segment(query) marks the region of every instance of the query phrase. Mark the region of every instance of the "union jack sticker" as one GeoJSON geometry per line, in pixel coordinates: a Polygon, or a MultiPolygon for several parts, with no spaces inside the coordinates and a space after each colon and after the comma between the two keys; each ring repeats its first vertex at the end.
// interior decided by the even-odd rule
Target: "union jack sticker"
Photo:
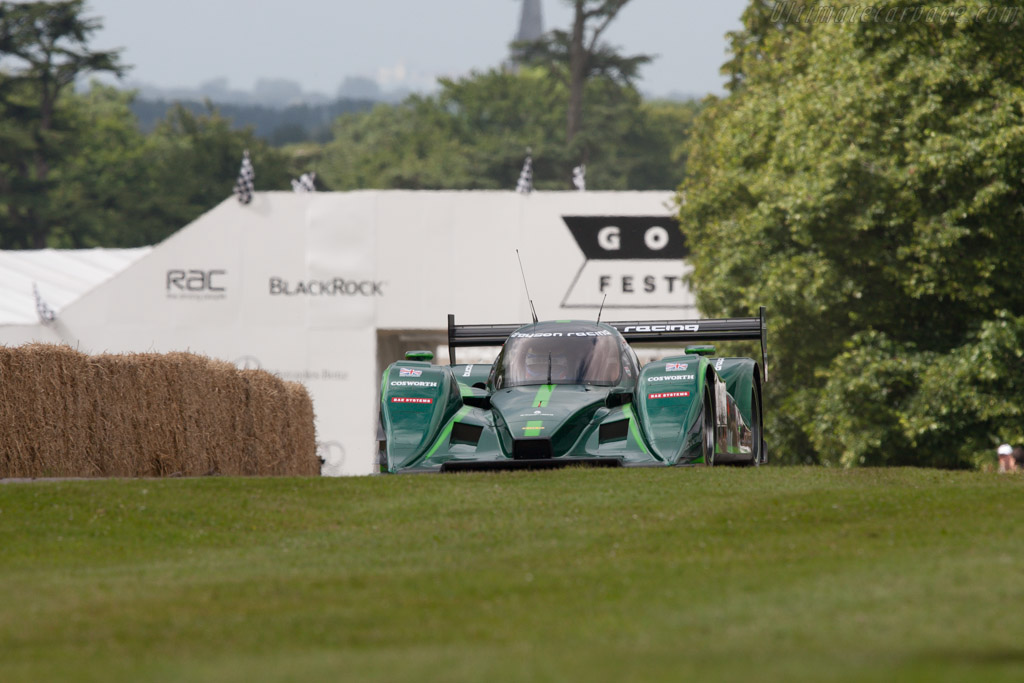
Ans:
{"type": "Polygon", "coordinates": [[[668,371],[683,371],[687,369],[687,363],[682,363],[673,362],[669,363],[666,363],[665,370],[668,371]]]}
{"type": "Polygon", "coordinates": [[[404,368],[400,368],[400,377],[418,377],[422,375],[422,370],[402,367],[404,368]]]}
{"type": "Polygon", "coordinates": [[[677,392],[673,392],[651,393],[648,395],[648,399],[661,399],[665,398],[686,397],[690,395],[690,391],[681,391],[677,392]]]}

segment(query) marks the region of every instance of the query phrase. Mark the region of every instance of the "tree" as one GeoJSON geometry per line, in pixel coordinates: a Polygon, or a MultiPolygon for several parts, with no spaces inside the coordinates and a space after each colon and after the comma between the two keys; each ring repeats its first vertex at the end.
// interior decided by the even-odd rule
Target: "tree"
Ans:
{"type": "MultiPolygon", "coordinates": [[[[720,70],[730,78],[726,86],[731,92],[741,88],[750,70],[759,70],[759,65],[780,60],[792,42],[789,38],[797,33],[806,33],[813,24],[796,21],[815,5],[801,0],[751,0],[741,17],[742,29],[726,33],[730,46],[730,58],[720,70]]],[[[797,65],[790,61],[785,65],[791,73],[797,65]]]]}
{"type": "Polygon", "coordinates": [[[233,129],[231,121],[221,116],[211,104],[207,102],[207,113],[197,115],[179,105],[145,139],[137,165],[138,179],[133,188],[135,196],[131,204],[121,208],[132,218],[120,224],[129,227],[113,234],[118,246],[135,246],[156,243],[189,223],[231,195],[244,150],[248,149],[256,172],[257,190],[288,190],[294,171],[289,165],[287,155],[256,136],[251,128],[233,129]]]}
{"type": "Polygon", "coordinates": [[[587,80],[597,77],[607,78],[618,84],[632,86],[641,66],[651,61],[652,57],[647,55],[622,56],[613,48],[600,42],[600,37],[629,0],[567,0],[574,8],[573,24],[570,31],[553,30],[538,41],[516,46],[523,62],[542,65],[556,73],[562,74],[568,89],[568,105],[566,113],[566,141],[571,144],[583,128],[584,98],[587,80]]]}
{"type": "Polygon", "coordinates": [[[243,151],[249,149],[257,174],[257,189],[289,189],[294,172],[285,153],[256,138],[251,129],[237,130],[209,104],[205,113],[196,114],[183,107],[174,108],[150,135],[142,135],[131,107],[134,94],[94,83],[87,94],[69,94],[62,100],[61,113],[77,132],[75,152],[67,154],[52,170],[52,186],[46,195],[50,225],[49,246],[64,248],[145,246],[161,241],[228,197],[237,176],[243,151]]]}
{"type": "Polygon", "coordinates": [[[71,133],[60,116],[58,105],[78,77],[87,73],[108,72],[121,76],[126,68],[120,63],[118,51],[90,51],[87,46],[89,38],[102,24],[97,20],[83,17],[84,0],[68,0],[60,2],[0,3],[0,59],[15,66],[13,71],[0,74],[0,109],[10,118],[3,137],[18,140],[14,152],[4,157],[4,177],[0,183],[10,194],[3,210],[8,227],[4,243],[39,248],[46,246],[51,223],[37,198],[48,190],[51,170],[68,149],[67,143],[71,133]]]}
{"type": "MultiPolygon", "coordinates": [[[[378,105],[371,113],[344,115],[335,123],[335,139],[326,146],[317,173],[334,189],[379,188],[430,189],[513,189],[528,146],[534,159],[534,186],[543,189],[564,189],[579,158],[563,137],[567,86],[544,67],[528,67],[515,72],[493,70],[456,80],[442,79],[440,93],[431,97],[413,96],[398,105],[378,105]]],[[[604,189],[663,189],[675,186],[684,173],[685,154],[679,143],[687,137],[697,103],[643,102],[634,88],[596,78],[587,84],[589,98],[594,102],[589,114],[592,125],[578,136],[592,151],[587,185],[604,189]]]]}
{"type": "Polygon", "coordinates": [[[149,162],[145,156],[145,139],[130,108],[133,94],[93,82],[90,90],[84,94],[70,93],[61,100],[61,114],[75,131],[73,150],[65,154],[51,171],[52,184],[46,195],[49,225],[48,246],[59,248],[84,248],[98,246],[137,246],[145,242],[124,241],[126,236],[139,227],[141,217],[134,212],[140,201],[149,162]]]}
{"type": "MultiPolygon", "coordinates": [[[[1024,57],[1015,46],[1016,25],[973,20],[986,5],[968,1],[960,21],[922,14],[918,21],[822,22],[801,30],[765,30],[757,48],[773,58],[744,60],[742,83],[729,97],[712,102],[697,120],[679,214],[694,255],[693,285],[706,315],[744,315],[760,304],[768,305],[773,366],[768,429],[774,453],[791,462],[829,462],[848,466],[893,463],[952,467],[977,465],[997,438],[1013,442],[1024,437],[1021,414],[1024,291],[1018,286],[1024,243],[1024,96],[1018,84],[1024,57]]],[[[895,13],[927,11],[914,2],[886,6],[895,13]]]]}

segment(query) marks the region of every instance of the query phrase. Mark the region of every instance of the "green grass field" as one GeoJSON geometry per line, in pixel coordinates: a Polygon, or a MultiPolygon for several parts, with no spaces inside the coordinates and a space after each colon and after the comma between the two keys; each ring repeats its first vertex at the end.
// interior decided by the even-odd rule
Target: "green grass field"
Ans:
{"type": "Polygon", "coordinates": [[[4,681],[645,681],[1024,681],[1024,476],[903,469],[841,471],[819,468],[583,470],[532,473],[321,479],[180,479],[11,483],[0,485],[0,679],[4,681]]]}

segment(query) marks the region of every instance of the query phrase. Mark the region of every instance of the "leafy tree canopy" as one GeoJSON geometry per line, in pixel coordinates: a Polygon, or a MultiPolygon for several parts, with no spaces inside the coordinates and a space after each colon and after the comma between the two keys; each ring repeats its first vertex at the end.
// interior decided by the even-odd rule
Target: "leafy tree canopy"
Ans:
{"type": "MultiPolygon", "coordinates": [[[[142,133],[131,110],[133,94],[95,83],[86,94],[67,93],[57,108],[57,114],[75,134],[68,136],[66,152],[53,168],[45,191],[35,193],[35,201],[46,208],[48,231],[46,246],[58,248],[131,247],[157,243],[231,195],[244,149],[249,149],[256,171],[257,189],[290,190],[290,178],[297,175],[287,154],[255,136],[251,129],[237,130],[211,106],[200,115],[182,107],[174,108],[148,136],[142,133]]],[[[17,242],[18,234],[5,222],[0,233],[3,249],[28,246],[17,242]]]]}
{"type": "Polygon", "coordinates": [[[0,127],[0,138],[6,142],[0,156],[0,213],[6,228],[1,239],[4,245],[45,247],[55,218],[44,196],[54,186],[50,174],[55,165],[75,150],[77,139],[69,121],[58,109],[59,101],[69,93],[76,78],[86,73],[106,71],[121,75],[125,70],[116,51],[92,51],[87,46],[88,39],[101,25],[98,20],[84,17],[84,0],[68,0],[60,2],[0,2],[0,59],[6,67],[0,74],[0,113],[4,122],[0,127]]]}
{"type": "MultiPolygon", "coordinates": [[[[493,70],[454,80],[442,79],[440,92],[432,97],[413,96],[398,105],[379,105],[369,113],[344,115],[335,123],[334,140],[325,147],[319,173],[332,189],[381,188],[430,189],[513,189],[528,147],[533,155],[535,187],[542,189],[571,189],[571,169],[581,161],[577,146],[567,144],[562,124],[567,106],[566,85],[542,66],[511,71],[493,70]]],[[[643,102],[635,89],[602,79],[588,82],[588,122],[578,139],[592,151],[587,170],[588,189],[663,189],[675,186],[683,174],[686,156],[681,144],[699,107],[696,103],[643,102]]]]}
{"type": "MultiPolygon", "coordinates": [[[[745,315],[763,303],[769,310],[773,376],[769,384],[769,435],[774,453],[791,462],[823,462],[847,465],[898,463],[959,467],[979,463],[997,441],[1022,441],[1021,398],[1024,394],[1024,292],[1019,283],[1024,251],[1024,137],[1024,53],[1019,49],[1020,13],[1010,24],[974,19],[988,4],[966,1],[959,20],[921,14],[918,20],[820,23],[798,27],[766,23],[764,9],[778,3],[756,1],[733,45],[742,46],[733,95],[708,105],[695,126],[687,177],[681,187],[681,221],[695,254],[693,285],[708,315],[745,315]]],[[[920,3],[890,3],[889,8],[914,14],[920,3]]]]}
{"type": "MultiPolygon", "coordinates": [[[[569,30],[552,30],[535,42],[513,43],[513,51],[519,63],[539,65],[560,77],[567,89],[567,104],[565,112],[567,142],[573,143],[585,124],[585,100],[593,104],[593,97],[587,98],[587,83],[596,79],[607,79],[614,83],[633,87],[640,67],[653,59],[650,55],[624,56],[616,49],[600,40],[604,32],[630,0],[564,0],[573,7],[573,23],[569,30]]],[[[578,153],[586,161],[590,160],[588,146],[577,144],[578,153]]]]}

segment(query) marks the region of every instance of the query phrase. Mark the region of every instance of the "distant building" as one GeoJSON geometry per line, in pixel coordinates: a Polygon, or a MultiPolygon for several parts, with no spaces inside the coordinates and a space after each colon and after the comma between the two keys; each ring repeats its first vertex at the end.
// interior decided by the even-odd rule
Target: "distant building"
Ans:
{"type": "MultiPolygon", "coordinates": [[[[523,0],[522,9],[519,27],[513,40],[515,42],[529,42],[539,40],[544,32],[542,15],[541,0],[523,0]]],[[[514,69],[520,62],[518,51],[513,47],[511,53],[510,66],[514,69]]]]}
{"type": "Polygon", "coordinates": [[[522,10],[519,28],[515,38],[516,42],[537,40],[542,36],[544,31],[543,26],[542,9],[540,0],[524,0],[522,10]]]}

